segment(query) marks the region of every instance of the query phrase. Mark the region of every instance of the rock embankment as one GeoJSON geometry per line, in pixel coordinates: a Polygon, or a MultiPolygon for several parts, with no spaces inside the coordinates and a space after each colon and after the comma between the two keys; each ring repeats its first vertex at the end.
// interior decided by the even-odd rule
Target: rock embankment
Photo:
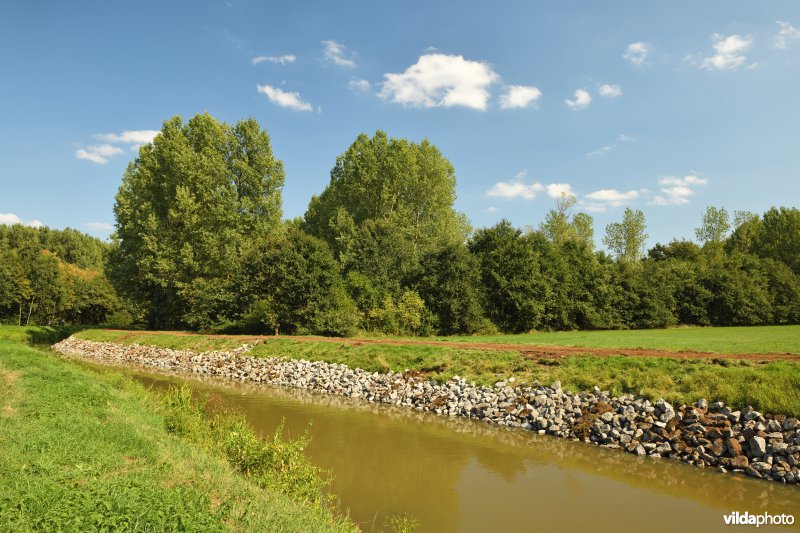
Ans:
{"type": "Polygon", "coordinates": [[[61,353],[107,364],[138,366],[172,372],[186,372],[251,382],[304,389],[406,407],[447,416],[460,416],[586,442],[643,456],[671,458],[702,467],[714,467],[721,472],[741,472],[755,477],[800,485],[800,421],[794,417],[762,414],[749,407],[738,412],[719,402],[709,404],[703,399],[695,405],[674,407],[664,400],[652,401],[634,396],[611,397],[596,387],[590,392],[573,393],[563,390],[557,381],[550,386],[515,384],[512,379],[496,383],[494,387],[476,386],[456,377],[441,384],[417,378],[411,373],[374,373],[337,364],[278,358],[259,358],[246,355],[251,347],[246,345],[227,352],[198,352],[68,338],[53,347],[61,353]]]}

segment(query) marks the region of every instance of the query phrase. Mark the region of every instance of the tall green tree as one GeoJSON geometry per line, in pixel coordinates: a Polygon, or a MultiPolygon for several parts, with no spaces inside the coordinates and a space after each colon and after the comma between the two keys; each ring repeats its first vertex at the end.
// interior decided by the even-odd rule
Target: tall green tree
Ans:
{"type": "Polygon", "coordinates": [[[753,251],[762,258],[771,258],[782,262],[788,266],[795,274],[800,275],[800,209],[783,207],[777,208],[773,207],[766,211],[762,217],[761,230],[757,232],[753,245],[753,251]]]}
{"type": "Polygon", "coordinates": [[[572,213],[577,201],[574,195],[563,192],[556,202],[556,208],[548,211],[544,220],[540,225],[539,229],[557,248],[568,242],[577,242],[587,246],[591,249],[594,245],[593,217],[585,213],[572,213]]]}
{"type": "Polygon", "coordinates": [[[545,303],[548,299],[548,288],[541,273],[541,259],[533,244],[534,234],[523,235],[522,231],[512,226],[506,219],[494,226],[478,230],[469,242],[469,249],[478,259],[481,272],[481,283],[485,296],[484,308],[487,316],[501,331],[515,333],[526,332],[541,325],[545,309],[545,303]]]}
{"type": "Polygon", "coordinates": [[[603,242],[620,261],[633,262],[640,260],[644,254],[644,249],[647,237],[645,215],[641,210],[634,210],[626,207],[621,223],[612,223],[606,226],[606,231],[603,242]]]}
{"type": "MultiPolygon", "coordinates": [[[[379,131],[372,137],[362,134],[337,160],[331,172],[329,184],[321,194],[312,198],[304,218],[304,229],[327,242],[347,271],[365,272],[376,284],[385,286],[395,282],[400,284],[417,270],[420,259],[427,254],[464,242],[469,231],[469,226],[464,216],[453,209],[456,179],[453,166],[428,139],[418,143],[388,137],[385,132],[379,131]]],[[[390,288],[399,297],[400,285],[390,288]]]]}
{"type": "Polygon", "coordinates": [[[281,222],[281,189],[285,180],[282,163],[273,154],[269,137],[255,119],[242,120],[233,125],[222,123],[205,113],[194,116],[185,124],[179,116],[167,120],[153,142],[142,147],[136,159],[127,168],[113,208],[116,218],[115,248],[111,257],[116,283],[146,309],[151,327],[170,327],[184,324],[197,329],[234,319],[235,275],[243,255],[254,243],[266,238],[281,222]]]}

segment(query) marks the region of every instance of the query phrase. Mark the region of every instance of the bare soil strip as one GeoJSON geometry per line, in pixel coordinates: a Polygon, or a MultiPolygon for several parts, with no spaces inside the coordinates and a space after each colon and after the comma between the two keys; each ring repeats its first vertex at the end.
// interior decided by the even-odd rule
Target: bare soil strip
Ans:
{"type": "MultiPolygon", "coordinates": [[[[640,357],[654,357],[678,359],[743,360],[762,363],[777,361],[789,361],[800,362],[800,355],[789,353],[758,353],[734,354],[693,351],[676,351],[636,348],[606,348],[524,344],[518,343],[487,343],[463,341],[445,341],[398,339],[344,338],[282,335],[274,336],[239,335],[202,335],[211,338],[221,338],[240,339],[244,342],[261,342],[280,339],[304,342],[328,342],[355,346],[368,345],[387,345],[396,346],[413,345],[443,347],[467,350],[492,351],[515,351],[530,359],[560,359],[568,356],[587,355],[604,357],[617,356],[640,357]]],[[[149,331],[145,332],[129,332],[132,336],[138,333],[185,336],[197,335],[196,333],[176,331],[149,331]]],[[[124,336],[118,340],[125,340],[124,336]]]]}

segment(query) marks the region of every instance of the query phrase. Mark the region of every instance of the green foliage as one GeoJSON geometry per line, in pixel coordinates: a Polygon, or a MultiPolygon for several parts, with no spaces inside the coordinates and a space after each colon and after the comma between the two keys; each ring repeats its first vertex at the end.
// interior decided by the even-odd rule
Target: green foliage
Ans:
{"type": "Polygon", "coordinates": [[[289,440],[283,439],[283,424],[277,428],[271,439],[265,440],[258,437],[249,426],[244,415],[216,408],[207,396],[197,395],[187,386],[169,388],[164,397],[164,422],[167,430],[205,448],[224,456],[234,469],[259,487],[273,489],[315,507],[326,506],[332,510],[333,499],[324,491],[330,485],[330,478],[320,469],[312,464],[303,453],[310,440],[308,431],[299,439],[289,440]]]}
{"type": "Polygon", "coordinates": [[[117,222],[116,247],[111,255],[114,277],[118,286],[126,288],[127,294],[144,307],[151,326],[166,327],[183,324],[202,329],[234,319],[235,276],[244,253],[254,244],[268,237],[280,225],[281,209],[280,192],[284,182],[283,164],[273,156],[269,138],[255,119],[242,120],[233,125],[221,123],[207,114],[198,114],[184,124],[179,116],[166,121],[153,143],[141,147],[138,156],[125,172],[114,207],[117,222]]]}
{"type": "Polygon", "coordinates": [[[57,231],[46,228],[27,228],[20,225],[0,226],[0,322],[18,324],[96,324],[104,322],[108,315],[123,306],[113,287],[103,273],[103,257],[109,247],[93,238],[70,229],[57,231]]]}
{"type": "Polygon", "coordinates": [[[392,533],[412,533],[418,529],[422,524],[413,515],[406,513],[400,513],[398,514],[394,514],[388,517],[385,525],[392,533]]]}
{"type": "Polygon", "coordinates": [[[476,258],[464,245],[454,245],[423,257],[420,273],[414,284],[426,305],[436,317],[440,334],[467,334],[485,332],[493,327],[483,315],[481,304],[483,298],[480,267],[476,258]]]}
{"type": "Polygon", "coordinates": [[[644,254],[644,248],[648,235],[645,233],[646,225],[644,213],[640,210],[633,210],[626,207],[622,223],[612,223],[606,226],[606,233],[603,238],[603,242],[620,261],[624,261],[631,262],[640,260],[644,254]]]}
{"type": "Polygon", "coordinates": [[[593,220],[591,216],[585,213],[571,213],[577,202],[577,198],[571,193],[562,193],[561,197],[556,200],[556,209],[548,211],[545,217],[545,221],[540,225],[540,230],[557,248],[568,242],[577,242],[593,249],[593,220]]]}
{"type": "Polygon", "coordinates": [[[307,333],[333,335],[347,335],[352,333],[358,323],[358,313],[354,303],[347,293],[338,265],[325,242],[307,234],[294,225],[289,225],[285,234],[276,235],[256,245],[243,257],[238,292],[242,307],[248,310],[241,321],[246,330],[261,332],[307,333]]]}
{"type": "Polygon", "coordinates": [[[544,302],[548,300],[547,286],[541,275],[540,257],[532,245],[533,235],[524,235],[507,221],[503,220],[493,227],[478,230],[469,242],[469,250],[477,257],[480,268],[481,283],[484,293],[486,315],[503,331],[517,333],[529,331],[541,324],[544,311],[544,302]]]}
{"type": "Polygon", "coordinates": [[[698,240],[705,245],[717,246],[721,244],[731,228],[727,209],[711,206],[706,209],[703,215],[702,225],[695,229],[695,234],[698,240]]]}
{"type": "MultiPolygon", "coordinates": [[[[379,130],[372,138],[362,134],[336,161],[329,184],[321,194],[312,198],[304,218],[303,229],[328,243],[346,272],[358,272],[369,278],[380,299],[387,293],[394,298],[399,297],[407,279],[416,272],[421,258],[448,246],[463,243],[469,230],[465,217],[454,210],[456,180],[453,167],[437,148],[427,140],[417,143],[389,137],[379,130]]],[[[367,313],[370,309],[362,307],[361,311],[367,313]]]]}
{"type": "Polygon", "coordinates": [[[796,275],[800,275],[800,209],[783,207],[777,208],[773,207],[764,213],[760,229],[756,233],[753,244],[753,252],[760,257],[774,259],[787,265],[796,275]]]}

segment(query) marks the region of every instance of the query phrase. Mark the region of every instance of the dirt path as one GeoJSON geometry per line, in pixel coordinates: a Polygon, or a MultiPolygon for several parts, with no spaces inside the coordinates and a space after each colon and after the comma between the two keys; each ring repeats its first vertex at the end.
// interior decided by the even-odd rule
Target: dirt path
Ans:
{"type": "MultiPolygon", "coordinates": [[[[238,335],[202,335],[209,338],[218,338],[241,339],[246,342],[261,342],[280,339],[304,342],[326,342],[356,346],[367,345],[389,345],[394,346],[411,345],[445,347],[468,350],[499,351],[516,351],[527,357],[535,359],[557,359],[572,355],[615,356],[676,358],[680,359],[745,360],[756,362],[791,361],[800,362],[800,355],[788,353],[742,354],[732,354],[692,351],[672,351],[656,349],[626,348],[605,348],[507,343],[486,343],[466,341],[444,341],[401,339],[337,338],[327,337],[282,335],[274,336],[238,335]]],[[[148,331],[140,333],[186,336],[199,335],[191,332],[167,331],[148,331]]],[[[141,332],[127,332],[133,335],[141,332]]]]}

